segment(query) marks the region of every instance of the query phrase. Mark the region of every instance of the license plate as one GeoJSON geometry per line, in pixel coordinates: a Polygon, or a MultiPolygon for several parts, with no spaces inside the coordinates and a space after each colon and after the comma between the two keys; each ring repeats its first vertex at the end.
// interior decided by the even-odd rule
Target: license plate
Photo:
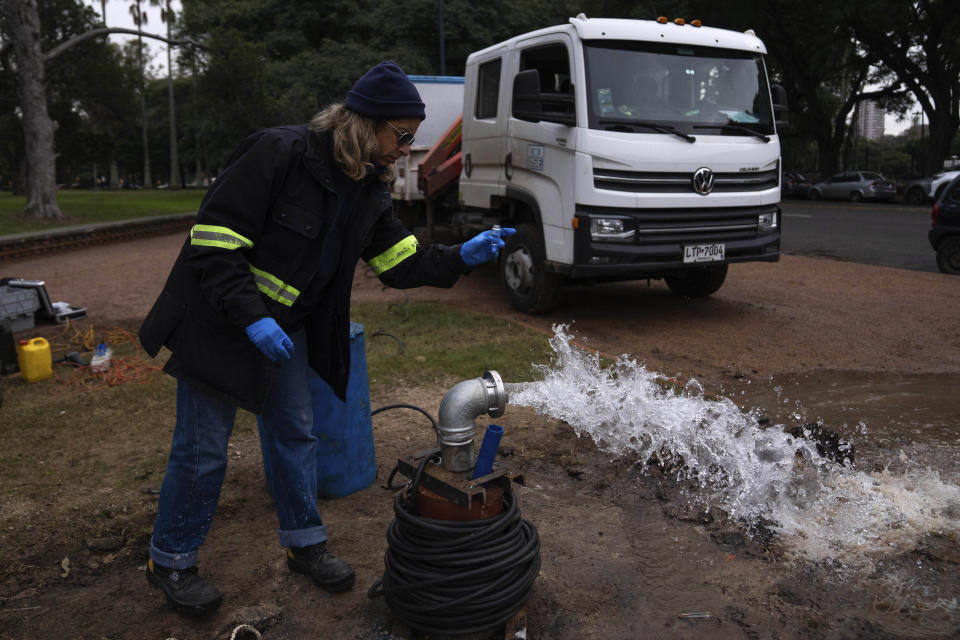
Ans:
{"type": "Polygon", "coordinates": [[[725,258],[725,243],[716,243],[714,244],[684,245],[683,263],[689,263],[723,261],[725,258]]]}

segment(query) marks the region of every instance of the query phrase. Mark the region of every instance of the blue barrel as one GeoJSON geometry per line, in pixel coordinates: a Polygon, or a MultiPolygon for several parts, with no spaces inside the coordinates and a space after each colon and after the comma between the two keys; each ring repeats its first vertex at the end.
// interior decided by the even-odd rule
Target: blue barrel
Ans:
{"type": "MultiPolygon", "coordinates": [[[[319,440],[317,458],[317,476],[318,495],[323,498],[333,498],[345,496],[370,486],[376,479],[376,470],[363,325],[350,322],[350,337],[351,366],[346,403],[340,401],[326,382],[311,371],[309,380],[314,406],[314,418],[313,433],[319,440]]],[[[258,418],[261,440],[261,447],[268,490],[273,496],[272,477],[272,460],[264,444],[262,419],[258,418]]]]}

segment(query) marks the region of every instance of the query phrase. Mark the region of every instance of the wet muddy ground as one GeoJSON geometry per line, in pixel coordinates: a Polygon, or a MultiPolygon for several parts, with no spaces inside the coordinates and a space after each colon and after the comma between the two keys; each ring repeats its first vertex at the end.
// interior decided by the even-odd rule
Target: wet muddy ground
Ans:
{"type": "MultiPolygon", "coordinates": [[[[718,511],[689,506],[695,491],[665,468],[601,452],[588,438],[578,438],[570,426],[523,407],[509,407],[501,423],[514,460],[526,469],[526,487],[520,490],[522,515],[536,525],[541,536],[543,566],[527,608],[527,637],[544,639],[723,638],[960,638],[960,561],[956,526],[873,555],[857,569],[830,559],[798,560],[788,541],[759,529],[752,537],[718,511]]],[[[725,394],[744,406],[761,408],[775,425],[822,421],[856,445],[858,472],[913,479],[910,491],[930,491],[928,466],[947,490],[960,484],[960,414],[955,391],[960,381],[960,286],[949,276],[787,256],[776,264],[734,265],[723,289],[706,301],[674,297],[660,284],[637,283],[568,289],[558,310],[536,319],[514,313],[502,299],[492,268],[479,269],[450,290],[385,291],[358,271],[355,299],[432,299],[507,318],[548,334],[553,323],[569,323],[578,344],[612,357],[625,353],[668,376],[700,379],[708,392],[725,394]]],[[[357,568],[357,586],[349,593],[330,597],[287,571],[274,538],[275,515],[264,485],[255,430],[239,431],[216,523],[201,556],[205,571],[228,595],[216,615],[199,621],[179,618],[145,582],[142,568],[152,515],[149,495],[104,488],[104,517],[125,533],[121,548],[103,552],[88,548],[84,540],[58,540],[25,548],[18,566],[5,566],[0,581],[0,638],[227,638],[239,622],[257,623],[266,639],[404,637],[382,601],[368,601],[365,590],[382,574],[385,530],[391,519],[390,492],[381,488],[397,456],[431,446],[432,431],[423,419],[393,411],[374,418],[378,481],[365,491],[321,505],[333,548],[357,568]],[[68,556],[74,569],[64,578],[63,557],[68,556]]],[[[52,298],[86,306],[96,323],[135,322],[147,311],[173,262],[182,238],[171,236],[4,264],[4,274],[47,281],[52,298]]],[[[377,392],[371,406],[410,401],[435,413],[448,386],[377,392]]],[[[946,503],[947,518],[960,523],[960,504],[946,503]]],[[[69,529],[70,508],[64,507],[64,529],[69,529]]]]}

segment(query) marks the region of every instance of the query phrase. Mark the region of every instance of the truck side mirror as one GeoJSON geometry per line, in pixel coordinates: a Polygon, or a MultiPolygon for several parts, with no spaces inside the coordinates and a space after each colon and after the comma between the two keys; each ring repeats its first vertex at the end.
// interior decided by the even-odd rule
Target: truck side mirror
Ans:
{"type": "Polygon", "coordinates": [[[786,91],[782,85],[776,84],[772,84],[771,89],[775,124],[778,129],[786,128],[789,124],[789,114],[786,91]]]}
{"type": "Polygon", "coordinates": [[[519,72],[515,77],[513,85],[512,114],[514,118],[531,122],[547,121],[572,126],[576,125],[575,108],[573,95],[569,93],[542,93],[539,72],[536,68],[519,72]]]}

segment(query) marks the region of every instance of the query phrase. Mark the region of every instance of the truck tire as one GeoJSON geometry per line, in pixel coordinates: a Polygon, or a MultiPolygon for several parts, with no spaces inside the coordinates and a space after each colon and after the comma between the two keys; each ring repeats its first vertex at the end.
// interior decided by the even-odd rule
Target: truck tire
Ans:
{"type": "Polygon", "coordinates": [[[545,254],[538,227],[530,224],[517,225],[517,233],[507,238],[500,259],[500,274],[506,293],[512,307],[518,311],[532,315],[541,314],[551,309],[556,303],[562,281],[558,275],[544,271],[545,254]]]}
{"type": "Polygon", "coordinates": [[[677,275],[664,277],[664,279],[668,287],[676,294],[688,297],[704,297],[716,292],[722,285],[728,272],[728,264],[714,266],[694,268],[677,275]]]}
{"type": "Polygon", "coordinates": [[[951,236],[944,239],[938,247],[936,256],[938,269],[944,274],[960,275],[960,236],[951,236]]]}

